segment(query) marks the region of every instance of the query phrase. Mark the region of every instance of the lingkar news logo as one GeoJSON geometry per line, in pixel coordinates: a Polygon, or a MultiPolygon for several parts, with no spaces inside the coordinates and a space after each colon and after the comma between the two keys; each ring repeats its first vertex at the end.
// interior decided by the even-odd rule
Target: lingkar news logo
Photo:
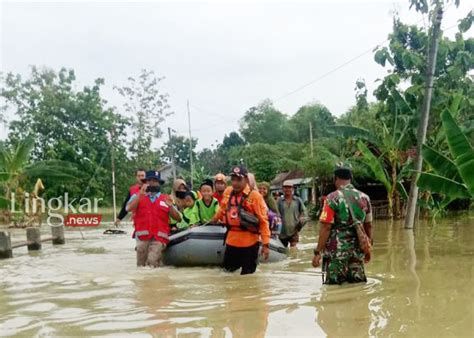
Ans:
{"type": "MultiPolygon", "coordinates": [[[[83,197],[79,199],[75,198],[71,199],[67,192],[62,196],[48,199],[47,201],[40,197],[32,197],[27,193],[25,193],[24,208],[24,213],[31,215],[40,215],[47,214],[47,224],[50,225],[64,224],[65,226],[80,227],[99,226],[103,216],[98,212],[99,208],[99,203],[104,198],[96,198],[92,199],[83,197]]],[[[12,193],[11,204],[11,213],[21,212],[16,207],[15,193],[12,193]]]]}

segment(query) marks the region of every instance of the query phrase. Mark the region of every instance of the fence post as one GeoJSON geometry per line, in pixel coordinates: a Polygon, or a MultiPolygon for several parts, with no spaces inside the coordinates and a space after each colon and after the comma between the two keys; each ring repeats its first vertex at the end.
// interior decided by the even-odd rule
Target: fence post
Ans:
{"type": "Polygon", "coordinates": [[[11,240],[10,233],[5,231],[0,231],[0,259],[12,258],[13,257],[12,253],[11,240]]]}
{"type": "Polygon", "coordinates": [[[62,225],[52,225],[51,227],[52,237],[53,237],[52,241],[53,245],[60,245],[65,244],[64,227],[64,225],[60,224],[62,225]]]}
{"type": "Polygon", "coordinates": [[[32,227],[30,227],[26,229],[27,240],[28,244],[27,246],[28,250],[28,251],[32,251],[41,250],[42,245],[41,244],[41,235],[40,228],[32,227]]]}

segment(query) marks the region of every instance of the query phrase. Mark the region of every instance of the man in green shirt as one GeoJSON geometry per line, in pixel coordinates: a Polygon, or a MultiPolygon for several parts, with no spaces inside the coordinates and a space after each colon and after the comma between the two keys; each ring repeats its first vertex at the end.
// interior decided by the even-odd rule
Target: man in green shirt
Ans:
{"type": "Polygon", "coordinates": [[[314,268],[320,266],[322,261],[322,269],[325,274],[324,284],[358,283],[367,281],[363,264],[371,260],[370,247],[366,254],[361,247],[360,239],[356,227],[361,226],[370,243],[372,239],[372,210],[369,197],[352,185],[352,172],[350,164],[337,163],[334,173],[336,190],[327,196],[320,218],[321,225],[317,247],[314,252],[313,263],[314,268]]]}
{"type": "Polygon", "coordinates": [[[287,247],[289,243],[291,247],[295,247],[299,240],[299,233],[308,220],[307,217],[306,209],[302,200],[298,197],[294,195],[294,189],[292,183],[286,180],[283,184],[283,188],[284,196],[279,199],[278,204],[278,208],[282,219],[283,225],[280,235],[280,239],[285,247],[287,247]]]}

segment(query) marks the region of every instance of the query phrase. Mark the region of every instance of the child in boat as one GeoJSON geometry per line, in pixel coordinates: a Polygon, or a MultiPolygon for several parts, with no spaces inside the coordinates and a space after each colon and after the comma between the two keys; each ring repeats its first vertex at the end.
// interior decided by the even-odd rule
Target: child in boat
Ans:
{"type": "Polygon", "coordinates": [[[202,224],[209,222],[214,216],[217,212],[219,205],[219,203],[217,199],[213,197],[214,192],[213,187],[213,183],[211,179],[206,179],[200,186],[200,192],[202,197],[196,201],[196,203],[201,223],[202,224]]]}
{"type": "Polygon", "coordinates": [[[176,226],[177,230],[180,231],[188,229],[190,227],[196,226],[200,224],[199,212],[196,204],[197,194],[193,191],[187,191],[184,196],[184,198],[182,202],[183,204],[182,218],[181,222],[177,223],[176,226]]]}

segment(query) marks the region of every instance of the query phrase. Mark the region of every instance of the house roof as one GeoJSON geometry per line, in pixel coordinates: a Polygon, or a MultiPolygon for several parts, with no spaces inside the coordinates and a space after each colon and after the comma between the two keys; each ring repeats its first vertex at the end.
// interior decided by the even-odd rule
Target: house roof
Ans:
{"type": "MultiPolygon", "coordinates": [[[[161,172],[162,171],[169,170],[167,169],[172,169],[173,165],[172,163],[168,163],[158,168],[157,171],[161,172]]],[[[178,172],[179,171],[183,169],[180,166],[174,165],[178,172]]]]}
{"type": "Polygon", "coordinates": [[[294,186],[297,185],[303,185],[308,184],[312,182],[312,179],[310,178],[295,178],[297,179],[292,179],[286,180],[284,181],[294,186]]]}
{"type": "Polygon", "coordinates": [[[270,182],[272,186],[273,185],[278,185],[278,184],[283,182],[287,177],[290,173],[291,172],[284,172],[276,175],[274,179],[270,182]]]}
{"type": "Polygon", "coordinates": [[[271,182],[270,190],[276,190],[281,189],[284,181],[291,181],[295,185],[299,185],[306,184],[310,183],[312,179],[310,178],[305,177],[305,175],[303,171],[299,170],[295,170],[291,171],[277,174],[273,180],[271,182]]]}

